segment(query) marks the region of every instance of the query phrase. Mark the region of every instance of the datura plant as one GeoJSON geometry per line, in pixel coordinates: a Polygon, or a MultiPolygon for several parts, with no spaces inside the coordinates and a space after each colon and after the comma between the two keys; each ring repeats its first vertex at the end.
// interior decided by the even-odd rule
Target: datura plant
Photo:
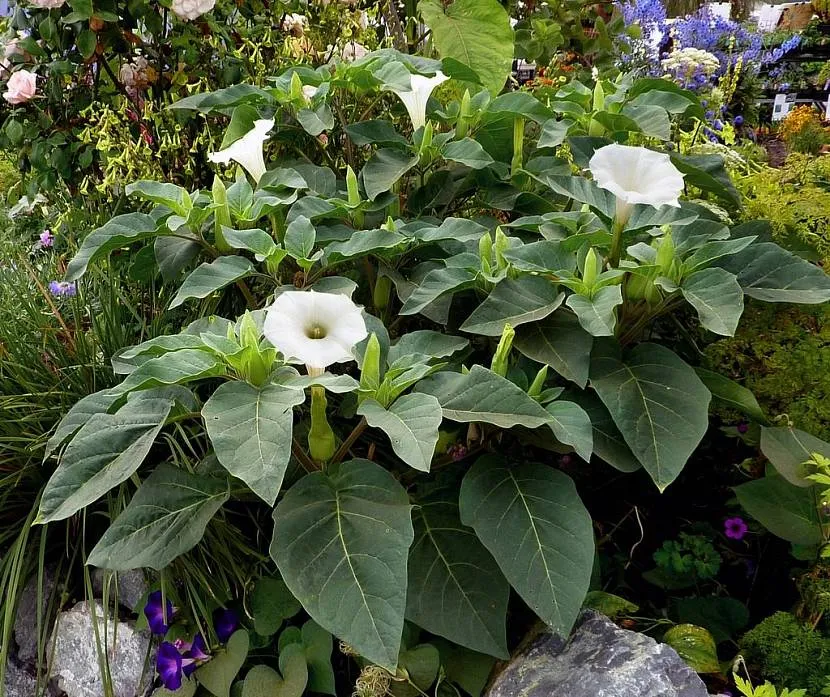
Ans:
{"type": "Polygon", "coordinates": [[[111,357],[121,384],[81,399],[62,420],[46,448],[58,464],[41,497],[39,523],[71,517],[126,481],[140,486],[89,555],[88,563],[109,569],[162,568],[198,543],[212,515],[235,500],[274,509],[270,555],[286,584],[312,619],[370,662],[395,670],[405,620],[463,647],[501,658],[507,657],[506,616],[511,588],[549,627],[568,633],[589,587],[595,555],[591,517],[554,453],[570,453],[628,473],[643,468],[661,491],[676,479],[706,432],[713,397],[755,416],[751,394],[726,378],[696,368],[696,336],[734,334],[747,297],[770,302],[818,303],[830,300],[830,281],[821,269],[775,245],[762,221],[729,228],[715,211],[739,203],[718,156],[686,156],[665,146],[673,129],[692,124],[702,109],[692,93],[656,79],[566,85],[548,102],[521,91],[496,96],[475,88],[476,74],[455,60],[435,61],[382,50],[346,65],[291,69],[264,88],[244,85],[187,98],[174,108],[230,117],[224,144],[210,159],[243,167],[230,182],[221,171],[210,191],[187,191],[171,183],[138,181],[126,189],[145,209],[118,216],[86,237],[67,269],[67,280],[82,282],[85,271],[117,249],[153,253],[163,282],[179,286],[169,308],[198,303],[203,316],[175,334],[155,338],[111,357]],[[303,161],[267,161],[267,138],[300,131],[329,134],[330,168],[303,161]],[[459,100],[443,104],[432,89],[446,79],[456,81],[459,100]],[[179,446],[204,458],[191,472],[173,456],[179,446]]]}

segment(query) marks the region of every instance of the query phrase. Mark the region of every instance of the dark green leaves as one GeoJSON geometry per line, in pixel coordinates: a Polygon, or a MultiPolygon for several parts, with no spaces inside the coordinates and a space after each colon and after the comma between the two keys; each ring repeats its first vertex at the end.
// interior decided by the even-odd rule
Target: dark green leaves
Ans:
{"type": "Polygon", "coordinates": [[[375,200],[380,194],[390,190],[394,184],[408,171],[418,163],[418,157],[409,155],[398,150],[384,148],[375,152],[362,170],[362,180],[367,195],[370,200],[375,200]]]}
{"type": "Polygon", "coordinates": [[[81,428],[66,448],[57,469],[47,483],[42,496],[37,522],[42,523],[65,519],[96,500],[132,475],[139,467],[151,448],[172,407],[172,401],[164,399],[129,400],[116,414],[96,413],[81,428]]]}
{"type": "Polygon", "coordinates": [[[490,554],[471,529],[461,524],[456,493],[444,491],[419,501],[414,514],[415,540],[410,551],[407,608],[407,618],[427,630],[469,648],[503,658],[508,656],[505,634],[505,621],[509,591],[507,582],[490,554]]]}
{"type": "Polygon", "coordinates": [[[165,464],[157,468],[138,490],[127,507],[112,524],[89,555],[88,563],[98,567],[117,570],[147,567],[160,570],[199,542],[210,519],[228,498],[228,480],[210,476],[196,475],[174,466],[165,464]]]}
{"type": "Polygon", "coordinates": [[[275,385],[267,385],[257,388],[245,382],[233,381],[221,385],[204,405],[202,412],[208,434],[220,464],[232,474],[242,480],[269,505],[273,505],[280,490],[291,453],[293,420],[292,407],[302,403],[306,397],[304,391],[275,385]]]}
{"type": "Polygon", "coordinates": [[[460,327],[462,331],[489,336],[500,336],[506,323],[514,327],[543,319],[552,313],[562,303],[564,296],[554,283],[537,276],[524,276],[516,279],[507,279],[499,283],[483,302],[467,319],[460,327]]]}
{"type": "Polygon", "coordinates": [[[148,215],[141,213],[130,213],[114,217],[102,227],[96,229],[87,236],[75,256],[69,263],[67,267],[66,279],[70,281],[80,278],[86,271],[89,264],[107,256],[113,251],[133,242],[145,239],[156,235],[157,225],[155,219],[148,215]]]}
{"type": "Polygon", "coordinates": [[[327,473],[310,473],[290,489],[274,511],[274,535],[270,552],[289,588],[316,622],[351,645],[368,659],[392,671],[396,666],[403,625],[406,596],[407,556],[413,533],[408,495],[392,475],[376,464],[363,460],[353,460],[330,468],[327,473]]]}
{"type": "Polygon", "coordinates": [[[708,426],[708,407],[711,395],[691,368],[667,348],[654,344],[640,344],[623,359],[602,347],[592,356],[591,383],[610,414],[626,442],[661,491],[675,479],[702,438],[708,426]]]}
{"type": "Polygon", "coordinates": [[[482,169],[488,166],[494,162],[493,158],[484,149],[478,142],[470,138],[464,138],[457,141],[452,141],[446,144],[440,153],[445,159],[455,161],[474,169],[482,169]]]}
{"type": "Polygon", "coordinates": [[[734,488],[738,501],[747,512],[773,534],[794,544],[807,545],[815,545],[821,543],[823,538],[815,487],[806,488],[795,486],[779,475],[768,475],[760,479],[743,484],[734,488]]]}
{"type": "Polygon", "coordinates": [[[563,312],[557,312],[541,321],[522,326],[517,332],[514,346],[524,355],[543,364],[549,365],[559,374],[584,388],[588,380],[591,350],[594,339],[581,327],[573,316],[563,312]]]}
{"type": "Polygon", "coordinates": [[[192,298],[204,298],[216,291],[228,285],[249,275],[253,269],[253,265],[248,259],[238,256],[222,256],[209,263],[203,263],[192,272],[184,281],[170,304],[171,309],[180,305],[186,300],[192,298]]]}
{"type": "Polygon", "coordinates": [[[510,583],[540,618],[562,635],[568,634],[576,618],[588,588],[594,557],[594,544],[591,520],[578,495],[572,480],[560,471],[538,464],[507,465],[500,457],[481,457],[463,479],[460,498],[461,521],[475,529],[477,535],[494,557],[510,583]]]}
{"type": "Polygon", "coordinates": [[[720,268],[705,268],[692,274],[682,282],[681,291],[684,297],[696,310],[700,319],[702,326],[719,335],[733,336],[744,309],[743,292],[734,274],[720,268]]]}

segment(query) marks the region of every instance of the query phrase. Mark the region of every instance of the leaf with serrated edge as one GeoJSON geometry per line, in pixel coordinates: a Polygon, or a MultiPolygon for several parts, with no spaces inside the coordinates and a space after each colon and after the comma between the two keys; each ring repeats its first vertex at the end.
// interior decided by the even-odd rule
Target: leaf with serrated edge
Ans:
{"type": "Polygon", "coordinates": [[[326,473],[318,472],[306,475],[287,492],[274,511],[274,534],[270,551],[288,587],[316,622],[352,646],[365,658],[394,672],[399,652],[406,600],[407,555],[413,536],[409,498],[402,486],[384,468],[365,460],[354,460],[329,467],[326,473]]]}
{"type": "Polygon", "coordinates": [[[588,590],[594,559],[594,542],[591,518],[581,501],[572,480],[566,474],[547,466],[531,463],[512,466],[497,456],[486,456],[479,459],[464,477],[460,497],[461,523],[471,526],[494,557],[508,580],[534,612],[558,633],[567,636],[575,621],[588,590]]]}
{"type": "Polygon", "coordinates": [[[87,563],[105,569],[123,570],[147,567],[159,570],[171,563],[176,557],[194,547],[202,537],[207,524],[229,496],[227,481],[214,477],[194,475],[180,468],[163,463],[142,484],[126,508],[111,525],[90,554],[87,563]]]}

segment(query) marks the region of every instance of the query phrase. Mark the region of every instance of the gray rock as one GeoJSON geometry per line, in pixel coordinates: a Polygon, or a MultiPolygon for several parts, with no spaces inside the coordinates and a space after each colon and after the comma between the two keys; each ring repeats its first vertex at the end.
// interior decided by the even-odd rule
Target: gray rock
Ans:
{"type": "Polygon", "coordinates": [[[117,587],[117,599],[119,604],[125,608],[133,611],[148,591],[147,581],[143,571],[139,569],[126,571],[112,572],[96,568],[93,573],[93,588],[98,598],[103,598],[104,582],[107,575],[112,575],[109,584],[109,592],[114,596],[117,587]]]}
{"type": "Polygon", "coordinates": [[[36,679],[24,670],[18,667],[10,661],[6,665],[5,682],[5,697],[35,697],[37,690],[37,683],[36,679]]]}
{"type": "MultiPolygon", "coordinates": [[[[33,665],[37,658],[37,626],[38,608],[37,604],[38,592],[38,579],[36,573],[26,584],[21,594],[14,624],[14,636],[17,647],[16,657],[20,662],[33,665]]],[[[42,598],[41,620],[47,628],[45,615],[50,597],[55,587],[55,578],[54,569],[44,566],[42,598]]]]}
{"type": "MultiPolygon", "coordinates": [[[[90,605],[85,601],[77,604],[70,610],[59,614],[54,631],[55,652],[49,671],[50,678],[54,678],[59,688],[70,697],[103,697],[104,693],[90,605]]],[[[134,697],[145,694],[152,679],[152,670],[144,670],[150,644],[150,635],[146,632],[137,632],[132,622],[119,622],[110,618],[108,624],[104,627],[102,606],[96,601],[93,605],[99,636],[106,647],[114,697],[134,697]]]]}
{"type": "Polygon", "coordinates": [[[497,677],[487,692],[485,697],[709,697],[704,684],[671,647],[642,634],[620,629],[604,616],[589,609],[582,613],[571,636],[566,642],[550,633],[543,633],[515,657],[497,677]]]}

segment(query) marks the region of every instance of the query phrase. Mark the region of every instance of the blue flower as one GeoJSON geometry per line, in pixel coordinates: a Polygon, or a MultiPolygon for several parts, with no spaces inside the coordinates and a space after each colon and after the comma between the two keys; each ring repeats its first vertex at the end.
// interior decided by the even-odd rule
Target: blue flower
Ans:
{"type": "Polygon", "coordinates": [[[233,609],[219,609],[214,614],[214,625],[218,639],[222,643],[226,643],[237,628],[239,624],[239,618],[237,613],[233,609]]]}
{"type": "Polygon", "coordinates": [[[171,691],[176,691],[182,686],[182,657],[175,645],[169,642],[163,642],[159,647],[156,660],[156,668],[160,678],[165,688],[171,691]]]}
{"type": "Polygon", "coordinates": [[[69,282],[53,280],[49,284],[49,289],[52,295],[59,297],[74,297],[77,293],[77,287],[75,282],[69,282]]]}
{"type": "Polygon", "coordinates": [[[741,115],[736,115],[733,120],[733,124],[735,127],[739,127],[743,125],[744,121],[744,117],[741,115]]]}
{"type": "Polygon", "coordinates": [[[714,130],[718,131],[722,131],[723,129],[723,124],[721,120],[720,119],[716,119],[713,124],[713,126],[714,130]]]}
{"type": "Polygon", "coordinates": [[[714,116],[714,111],[710,110],[707,110],[704,115],[706,120],[711,120],[714,116]]]}
{"type": "Polygon", "coordinates": [[[171,601],[168,599],[163,600],[161,591],[155,591],[148,596],[148,601],[144,608],[144,613],[148,621],[148,624],[153,634],[162,636],[166,634],[169,628],[169,624],[174,614],[174,608],[171,601]]]}

